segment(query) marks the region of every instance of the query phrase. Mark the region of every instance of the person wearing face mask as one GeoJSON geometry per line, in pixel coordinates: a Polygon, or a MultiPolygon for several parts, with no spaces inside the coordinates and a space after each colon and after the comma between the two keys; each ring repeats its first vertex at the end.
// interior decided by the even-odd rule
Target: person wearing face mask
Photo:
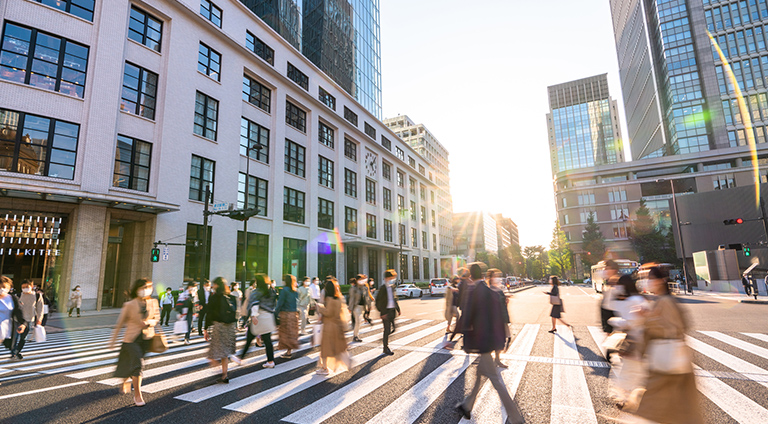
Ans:
{"type": "Polygon", "coordinates": [[[44,292],[40,287],[36,287],[35,290],[42,299],[43,301],[43,317],[41,325],[44,327],[46,325],[50,309],[50,305],[51,303],[49,299],[44,292]]]}
{"type": "Polygon", "coordinates": [[[68,316],[71,317],[74,309],[78,310],[77,311],[77,317],[81,317],[81,310],[80,310],[82,302],[82,293],[79,285],[77,284],[70,294],[69,301],[69,309],[68,316]]]}
{"type": "Polygon", "coordinates": [[[283,278],[284,286],[280,292],[275,310],[275,314],[278,318],[278,336],[279,338],[277,350],[285,349],[287,351],[281,357],[287,359],[291,359],[292,350],[299,348],[298,338],[299,322],[299,314],[297,305],[298,299],[298,293],[296,277],[286,273],[283,278]]]}
{"type": "Polygon", "coordinates": [[[27,331],[28,324],[20,307],[20,303],[16,297],[10,293],[13,283],[11,279],[5,276],[0,276],[0,339],[5,347],[10,351],[11,356],[10,360],[16,360],[16,351],[18,339],[18,335],[27,331]]]}
{"type": "Polygon", "coordinates": [[[24,320],[29,323],[26,327],[24,332],[19,333],[15,351],[17,360],[24,359],[21,353],[32,325],[42,325],[43,309],[44,303],[42,297],[33,291],[33,283],[29,280],[23,280],[21,284],[22,291],[18,298],[20,307],[24,316],[24,320]]]}
{"type": "Polygon", "coordinates": [[[312,304],[315,305],[322,302],[320,284],[320,279],[316,277],[312,279],[309,288],[310,296],[312,300],[312,304]]]}
{"type": "Polygon", "coordinates": [[[308,322],[308,313],[311,301],[309,286],[310,286],[310,278],[306,276],[303,280],[302,285],[298,289],[298,299],[297,304],[299,312],[300,326],[299,324],[300,330],[299,334],[302,335],[308,334],[306,332],[306,325],[308,322]]]}
{"type": "Polygon", "coordinates": [[[202,287],[199,289],[197,294],[198,300],[198,332],[201,337],[203,334],[203,326],[205,318],[207,311],[207,305],[209,298],[211,294],[211,282],[206,279],[203,283],[202,287]]]}
{"type": "Polygon", "coordinates": [[[371,304],[370,299],[370,293],[368,287],[368,279],[366,275],[360,274],[353,279],[353,283],[350,288],[348,298],[348,308],[352,313],[353,321],[354,325],[353,330],[353,342],[362,342],[362,340],[358,337],[360,328],[362,324],[362,316],[363,312],[368,312],[371,304]]]}
{"type": "MultiPolygon", "coordinates": [[[[500,304],[502,319],[500,323],[502,325],[507,343],[507,347],[510,340],[510,333],[509,329],[510,319],[508,311],[508,299],[504,293],[504,285],[502,282],[503,273],[499,269],[493,268],[487,271],[486,278],[489,282],[489,286],[497,297],[500,304]]],[[[495,351],[496,357],[496,366],[502,368],[508,368],[508,366],[501,362],[500,355],[502,351],[500,348],[495,351]]]]}
{"type": "Polygon", "coordinates": [[[190,342],[190,338],[195,307],[196,307],[195,294],[197,291],[197,283],[191,280],[187,285],[185,290],[180,292],[176,305],[177,314],[177,319],[181,320],[185,319],[187,324],[186,329],[186,333],[184,339],[184,343],[189,346],[190,342]]]}
{"type": "Polygon", "coordinates": [[[237,306],[236,317],[237,315],[236,327],[239,332],[241,328],[240,321],[241,323],[241,309],[243,301],[243,293],[240,289],[240,284],[236,282],[232,282],[230,286],[230,293],[237,301],[237,306]]]}
{"type": "Polygon", "coordinates": [[[172,310],[174,306],[175,302],[172,292],[172,288],[168,287],[165,292],[162,296],[160,300],[160,305],[162,309],[161,314],[160,321],[161,326],[164,318],[165,320],[165,326],[169,325],[169,321],[172,310]]]}
{"type": "Polygon", "coordinates": [[[109,345],[110,350],[114,349],[119,332],[124,327],[126,328],[123,339],[114,376],[123,379],[123,383],[120,388],[120,393],[129,394],[133,382],[134,400],[136,406],[144,406],[145,402],[141,390],[143,359],[150,347],[151,341],[155,334],[154,328],[158,324],[160,315],[158,300],[151,298],[153,284],[151,280],[142,278],[135,281],[130,292],[131,300],[124,304],[120,314],[109,345]]]}
{"type": "Polygon", "coordinates": [[[396,270],[390,269],[385,272],[384,277],[384,287],[380,288],[377,294],[375,303],[377,309],[380,313],[384,329],[383,334],[383,351],[384,355],[395,355],[388,346],[389,335],[395,330],[395,326],[394,322],[397,315],[400,315],[400,309],[395,292],[394,285],[397,275],[396,270]]]}

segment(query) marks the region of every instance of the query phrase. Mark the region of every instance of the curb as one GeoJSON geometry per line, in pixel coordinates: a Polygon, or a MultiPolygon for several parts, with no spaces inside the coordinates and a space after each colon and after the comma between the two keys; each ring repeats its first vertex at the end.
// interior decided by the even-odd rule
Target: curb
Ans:
{"type": "Polygon", "coordinates": [[[513,294],[532,288],[537,286],[535,285],[531,284],[533,285],[528,285],[521,288],[517,288],[516,290],[509,292],[513,294]]]}
{"type": "Polygon", "coordinates": [[[740,302],[738,303],[760,304],[768,304],[768,300],[755,300],[743,299],[738,301],[740,302]]]}

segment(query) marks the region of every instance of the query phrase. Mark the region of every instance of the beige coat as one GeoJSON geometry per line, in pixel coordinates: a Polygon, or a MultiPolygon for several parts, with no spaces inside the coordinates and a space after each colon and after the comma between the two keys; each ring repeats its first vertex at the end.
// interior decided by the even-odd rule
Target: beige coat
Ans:
{"type": "Polygon", "coordinates": [[[140,332],[145,340],[151,339],[155,335],[154,327],[159,322],[160,312],[157,299],[150,298],[146,300],[148,314],[145,320],[140,312],[139,299],[134,299],[124,303],[112,336],[110,343],[114,344],[117,339],[120,329],[125,326],[126,330],[122,341],[128,343],[135,341],[140,332]]]}
{"type": "Polygon", "coordinates": [[[317,304],[318,311],[323,317],[322,325],[323,324],[320,355],[321,363],[331,371],[336,370],[343,365],[348,369],[350,365],[345,334],[345,329],[346,323],[342,321],[342,301],[339,299],[326,297],[325,304],[317,304]]]}

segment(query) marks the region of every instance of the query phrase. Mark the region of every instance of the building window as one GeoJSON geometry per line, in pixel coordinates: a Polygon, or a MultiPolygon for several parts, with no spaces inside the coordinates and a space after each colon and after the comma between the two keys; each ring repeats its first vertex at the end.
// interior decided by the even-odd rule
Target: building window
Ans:
{"type": "Polygon", "coordinates": [[[291,126],[304,133],[306,129],[306,112],[297,106],[290,102],[286,101],[286,123],[291,126]]]}
{"type": "Polygon", "coordinates": [[[129,38],[158,52],[162,51],[161,50],[162,22],[153,16],[134,6],[131,9],[128,38],[129,38]]]}
{"type": "Polygon", "coordinates": [[[306,275],[307,242],[304,240],[288,238],[283,238],[283,274],[306,275]]]}
{"type": "Polygon", "coordinates": [[[304,212],[305,193],[284,186],[283,220],[286,221],[304,224],[305,221],[304,216],[304,212]]]}
{"type": "MultiPolygon", "coordinates": [[[[268,271],[270,246],[268,234],[261,234],[252,232],[248,232],[247,242],[248,248],[247,256],[250,262],[246,279],[251,282],[257,273],[267,273],[268,271]]],[[[229,263],[234,266],[234,275],[242,275],[243,252],[245,239],[243,236],[244,232],[241,230],[237,232],[237,251],[235,263],[229,263]]]]}
{"type": "Polygon", "coordinates": [[[121,135],[117,135],[117,141],[113,186],[140,191],[148,192],[148,184],[150,172],[151,154],[152,145],[150,143],[121,135]]]}
{"type": "Polygon", "coordinates": [[[219,82],[220,78],[221,55],[217,52],[200,41],[198,60],[198,70],[215,80],[219,82]]]}
{"type": "Polygon", "coordinates": [[[416,162],[414,158],[410,156],[408,156],[408,162],[411,167],[415,169],[416,169],[416,162]]]}
{"type": "Polygon", "coordinates": [[[609,202],[613,203],[614,202],[626,202],[627,200],[627,195],[626,190],[622,189],[614,189],[608,192],[608,194],[609,202]]]}
{"type": "Polygon", "coordinates": [[[194,133],[215,141],[217,136],[218,105],[218,101],[209,96],[197,91],[196,94],[195,115],[194,122],[194,133]]]}
{"type": "Polygon", "coordinates": [[[299,70],[289,62],[287,64],[287,77],[299,85],[299,86],[308,91],[308,76],[299,70]]]}
{"type": "Polygon", "coordinates": [[[385,219],[384,220],[384,241],[387,242],[392,242],[393,240],[393,232],[392,221],[385,219]]]}
{"type": "Polygon", "coordinates": [[[431,196],[431,203],[435,204],[435,192],[433,191],[430,192],[431,196]]]}
{"type": "Polygon", "coordinates": [[[396,147],[396,157],[402,161],[406,160],[403,158],[405,157],[404,152],[403,150],[398,147],[396,147]]]}
{"type": "Polygon", "coordinates": [[[397,186],[403,188],[404,188],[404,182],[405,178],[403,173],[401,171],[397,171],[397,186]]]}
{"type": "Polygon", "coordinates": [[[433,233],[432,235],[433,237],[433,250],[436,251],[437,251],[438,247],[437,239],[437,235],[433,233]]]}
{"type": "Polygon", "coordinates": [[[0,169],[8,171],[34,175],[38,175],[72,180],[74,176],[79,130],[79,125],[44,117],[7,110],[0,108],[0,169]]]}
{"type": "Polygon", "coordinates": [[[258,208],[257,216],[267,216],[267,211],[268,181],[249,175],[247,179],[247,188],[248,196],[246,205],[246,173],[239,173],[238,178],[238,186],[237,209],[251,209],[258,208]]]}
{"type": "Polygon", "coordinates": [[[426,208],[423,206],[421,206],[420,209],[420,217],[421,223],[426,225],[426,208]]]}
{"type": "Polygon", "coordinates": [[[218,7],[209,0],[201,0],[200,13],[218,27],[222,28],[222,9],[218,7]]]}
{"type": "Polygon", "coordinates": [[[357,234],[357,210],[349,207],[345,207],[345,232],[351,234],[357,234]]]}
{"type": "Polygon", "coordinates": [[[420,197],[421,199],[426,201],[426,189],[424,185],[422,184],[420,184],[420,197]]]}
{"type": "Polygon", "coordinates": [[[211,246],[213,228],[209,227],[207,231],[207,241],[204,236],[206,232],[204,225],[187,223],[184,269],[184,280],[200,279],[210,274],[210,259],[211,249],[204,248],[204,246],[211,246]]]}
{"type": "Polygon", "coordinates": [[[430,276],[429,275],[429,259],[428,257],[424,257],[423,260],[423,266],[424,278],[428,280],[429,280],[430,276]]]}
{"type": "Polygon", "coordinates": [[[402,215],[405,211],[405,200],[404,196],[398,195],[398,212],[402,215]]]}
{"type": "Polygon", "coordinates": [[[38,2],[71,14],[89,21],[93,20],[94,5],[95,1],[93,0],[57,0],[53,1],[49,0],[34,0],[38,2]]]}
{"type": "Polygon", "coordinates": [[[318,99],[324,104],[330,108],[335,111],[336,109],[336,101],[335,97],[330,94],[324,89],[320,86],[318,89],[318,99]]]}
{"type": "Polygon", "coordinates": [[[268,113],[271,111],[271,89],[244,74],[243,79],[243,100],[244,100],[263,110],[268,113]]]}
{"type": "Polygon", "coordinates": [[[433,228],[436,227],[436,214],[434,210],[431,210],[431,224],[433,228]]]}
{"type": "Polygon", "coordinates": [[[331,201],[322,198],[318,198],[318,227],[326,229],[334,229],[334,203],[331,201]]]}
{"type": "Polygon", "coordinates": [[[416,228],[411,228],[412,247],[417,248],[418,246],[418,232],[416,228]]]}
{"type": "Polygon", "coordinates": [[[426,231],[422,231],[422,248],[425,249],[429,249],[428,242],[428,235],[426,231]]]}
{"type": "Polygon", "coordinates": [[[391,181],[391,165],[385,162],[382,162],[382,174],[385,179],[389,181],[391,181]]]}
{"type": "Polygon", "coordinates": [[[357,197],[357,190],[356,173],[346,168],[345,169],[345,194],[355,198],[357,197]]]}
{"type": "Polygon", "coordinates": [[[264,60],[269,64],[274,66],[274,50],[256,36],[249,32],[246,32],[246,47],[264,60]]]}
{"type": "Polygon", "coordinates": [[[399,244],[403,245],[407,245],[406,238],[406,226],[403,224],[399,224],[399,228],[398,226],[399,232],[399,244]]]}
{"type": "Polygon", "coordinates": [[[366,214],[366,236],[373,239],[377,238],[376,216],[371,214],[366,214]]]}
{"type": "Polygon", "coordinates": [[[357,161],[356,157],[357,145],[353,142],[348,139],[345,138],[345,156],[350,159],[354,161],[357,161]]]}
{"type": "Polygon", "coordinates": [[[374,205],[376,204],[376,183],[370,179],[366,179],[366,202],[367,202],[374,205]]]}
{"type": "Polygon", "coordinates": [[[319,122],[319,142],[324,145],[332,149],[334,148],[334,130],[328,126],[321,122],[319,122]]]}
{"type": "Polygon", "coordinates": [[[326,187],[333,189],[334,187],[334,162],[322,156],[319,156],[319,184],[326,187]]]}
{"type": "Polygon", "coordinates": [[[240,153],[240,154],[246,156],[246,150],[249,157],[265,163],[269,163],[269,130],[245,118],[241,118],[240,153]],[[247,148],[261,144],[262,149],[252,149],[247,152],[247,148]]]}
{"type": "Polygon", "coordinates": [[[578,194],[578,204],[581,205],[590,205],[595,204],[595,197],[594,193],[589,192],[587,193],[582,193],[578,194]]]}
{"type": "Polygon", "coordinates": [[[401,254],[400,257],[400,267],[401,269],[399,271],[401,275],[400,274],[400,279],[404,281],[408,279],[409,279],[408,274],[408,258],[407,254],[401,254]]]}
{"type": "Polygon", "coordinates": [[[348,121],[356,126],[358,125],[358,117],[355,113],[345,106],[344,109],[344,118],[348,121]]]}
{"type": "Polygon", "coordinates": [[[409,188],[410,194],[411,194],[415,196],[416,194],[416,182],[414,179],[410,178],[409,179],[409,188]]]}
{"type": "Polygon", "coordinates": [[[305,148],[302,146],[286,138],[285,149],[285,171],[297,175],[301,177],[305,177],[305,148]]]}
{"type": "Polygon", "coordinates": [[[736,187],[734,176],[734,174],[724,174],[712,176],[713,186],[714,190],[718,190],[723,189],[732,188],[736,187]]]}
{"type": "Polygon", "coordinates": [[[564,209],[565,208],[567,207],[567,200],[564,196],[562,199],[562,203],[564,209]]]}
{"type": "Polygon", "coordinates": [[[125,62],[124,75],[120,109],[149,119],[154,120],[155,116],[156,98],[158,75],[141,67],[125,62]]]}
{"type": "Polygon", "coordinates": [[[6,22],[0,52],[0,78],[73,96],[83,98],[89,51],[88,47],[69,40],[26,27],[6,22]]]}
{"type": "Polygon", "coordinates": [[[364,130],[365,134],[375,140],[376,136],[376,132],[375,128],[366,122],[364,124],[364,130]]]}
{"type": "Polygon", "coordinates": [[[381,138],[381,143],[384,148],[391,151],[391,141],[382,135],[381,138]]]}
{"type": "Polygon", "coordinates": [[[385,210],[391,211],[392,209],[392,201],[391,192],[392,191],[385,187],[383,189],[383,206],[385,210]]]}
{"type": "Polygon", "coordinates": [[[420,265],[420,261],[419,257],[415,256],[412,256],[412,260],[413,278],[415,280],[419,280],[420,278],[420,268],[419,270],[420,265]]]}
{"type": "MultiPolygon", "coordinates": [[[[628,221],[630,216],[628,207],[625,205],[614,205],[610,211],[611,215],[611,220],[615,220],[628,221]]],[[[597,214],[593,211],[585,211],[580,214],[581,222],[586,222],[587,218],[593,213],[597,221],[597,214]]]]}
{"type": "Polygon", "coordinates": [[[213,200],[215,166],[215,162],[192,154],[189,193],[189,200],[205,201],[205,189],[207,185],[210,193],[209,202],[213,200]]]}
{"type": "Polygon", "coordinates": [[[411,220],[415,221],[417,220],[416,215],[416,204],[414,201],[410,201],[410,214],[411,220]]]}

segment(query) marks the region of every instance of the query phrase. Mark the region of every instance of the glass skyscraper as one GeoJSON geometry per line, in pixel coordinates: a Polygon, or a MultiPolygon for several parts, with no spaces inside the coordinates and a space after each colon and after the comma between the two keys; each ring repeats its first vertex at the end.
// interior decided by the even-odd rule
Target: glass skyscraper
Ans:
{"type": "Polygon", "coordinates": [[[302,53],[328,75],[347,92],[354,95],[355,79],[355,46],[351,4],[346,0],[303,0],[303,38],[302,53]]]}
{"type": "Polygon", "coordinates": [[[353,12],[353,23],[355,34],[355,91],[353,95],[365,108],[379,119],[382,119],[382,102],[381,65],[380,26],[379,0],[351,0],[353,12]]]}
{"type": "Polygon", "coordinates": [[[298,50],[301,51],[301,15],[295,0],[239,0],[246,6],[298,50]]]}
{"type": "Polygon", "coordinates": [[[553,175],[563,171],[600,165],[623,162],[623,148],[620,136],[619,122],[617,112],[616,101],[610,98],[608,90],[607,74],[595,76],[548,87],[550,108],[547,118],[551,160],[553,175]]]}

